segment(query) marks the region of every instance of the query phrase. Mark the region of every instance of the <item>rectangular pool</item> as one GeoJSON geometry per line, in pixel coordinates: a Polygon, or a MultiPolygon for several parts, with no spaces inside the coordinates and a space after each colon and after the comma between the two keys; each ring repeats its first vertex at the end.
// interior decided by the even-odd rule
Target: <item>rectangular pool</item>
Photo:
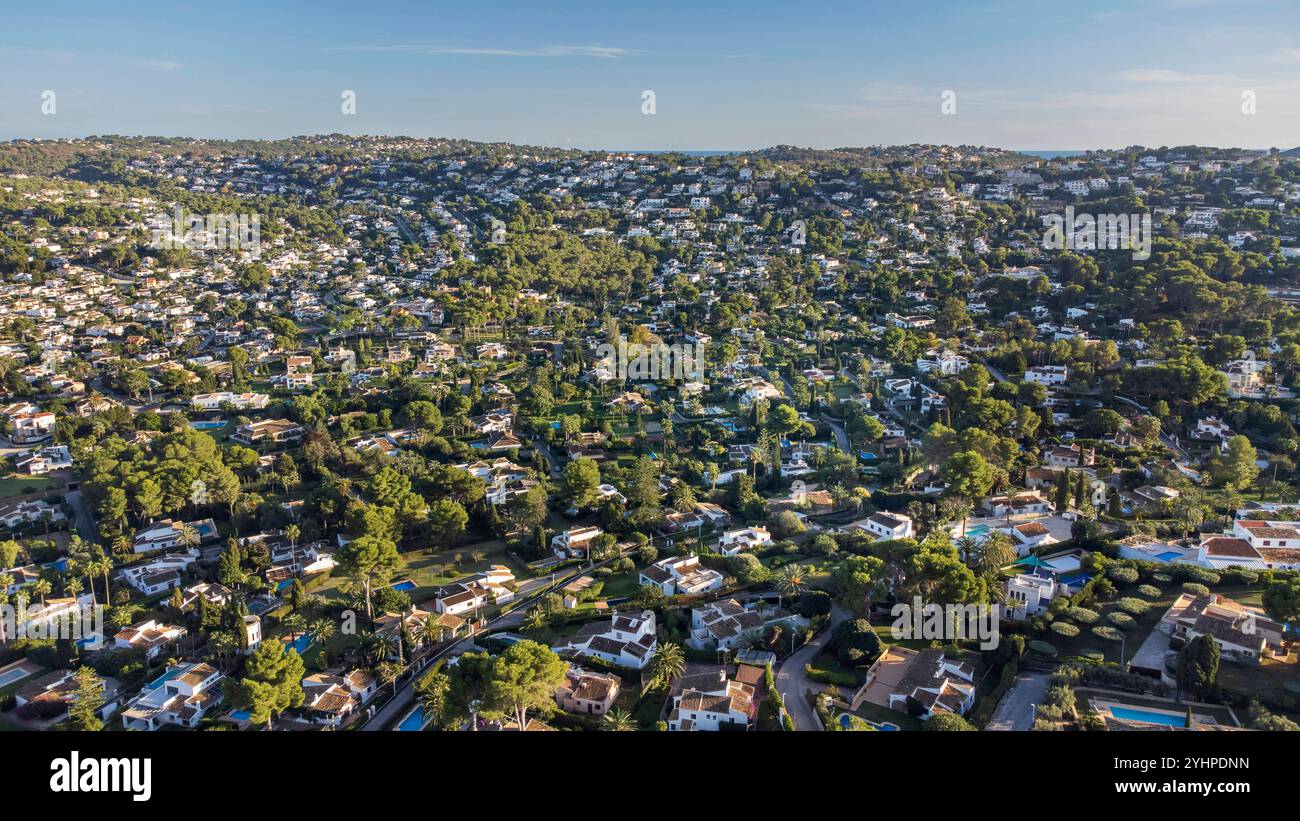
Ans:
{"type": "Polygon", "coordinates": [[[424,728],[426,721],[422,707],[418,707],[406,716],[397,727],[398,731],[420,731],[424,728]]]}
{"type": "Polygon", "coordinates": [[[1170,726],[1183,727],[1186,723],[1186,717],[1174,714],[1125,707],[1111,706],[1110,711],[1114,717],[1125,720],[1170,726]]]}

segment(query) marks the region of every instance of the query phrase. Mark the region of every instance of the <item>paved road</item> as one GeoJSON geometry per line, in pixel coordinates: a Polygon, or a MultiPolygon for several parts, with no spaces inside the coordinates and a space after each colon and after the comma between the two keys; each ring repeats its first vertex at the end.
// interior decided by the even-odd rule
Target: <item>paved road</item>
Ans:
{"type": "Polygon", "coordinates": [[[1027,731],[1032,727],[1035,711],[1034,706],[1043,702],[1048,686],[1050,674],[1045,672],[1025,672],[1018,676],[1015,684],[1004,696],[984,730],[992,731],[1027,731]]]}
{"type": "MultiPolygon", "coordinates": [[[[399,685],[398,693],[380,710],[361,727],[361,731],[382,731],[391,723],[406,713],[415,704],[415,685],[421,676],[407,672],[405,682],[399,685]]],[[[524,615],[531,605],[551,589],[550,575],[529,580],[521,584],[520,595],[528,597],[509,613],[490,619],[480,631],[479,635],[491,630],[516,626],[522,623],[524,615]]],[[[565,574],[555,579],[556,586],[561,586],[569,581],[594,569],[622,558],[625,552],[621,552],[616,556],[590,566],[579,566],[575,569],[565,567],[565,574]]],[[[473,644],[474,637],[467,637],[428,656],[421,669],[425,669],[437,659],[466,650],[473,644]]]]}
{"type": "Polygon", "coordinates": [[[775,683],[785,702],[786,708],[794,721],[795,729],[801,731],[816,731],[821,729],[817,718],[803,695],[806,690],[821,692],[827,686],[806,677],[805,667],[828,642],[836,626],[851,617],[850,613],[836,605],[832,610],[829,627],[785,660],[776,673],[775,683]]]}
{"type": "Polygon", "coordinates": [[[830,427],[832,431],[839,449],[846,454],[851,452],[849,441],[843,425],[833,419],[825,414],[821,414],[820,419],[830,427]]]}
{"type": "Polygon", "coordinates": [[[92,514],[81,492],[77,490],[68,492],[65,497],[73,513],[77,531],[84,540],[91,543],[97,543],[99,538],[92,514]]]}

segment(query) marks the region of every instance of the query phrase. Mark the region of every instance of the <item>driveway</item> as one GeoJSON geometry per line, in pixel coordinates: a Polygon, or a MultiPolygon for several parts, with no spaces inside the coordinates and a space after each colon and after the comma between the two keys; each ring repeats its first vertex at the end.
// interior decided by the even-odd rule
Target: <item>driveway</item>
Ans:
{"type": "Polygon", "coordinates": [[[1027,672],[1019,675],[1014,686],[1005,694],[984,730],[1028,732],[1033,723],[1035,712],[1035,705],[1042,703],[1048,688],[1050,674],[1045,672],[1027,672]]]}
{"type": "Polygon", "coordinates": [[[850,444],[843,425],[824,414],[820,415],[822,421],[830,427],[839,449],[846,454],[851,452],[850,444]]]}
{"type": "Polygon", "coordinates": [[[66,492],[65,498],[73,513],[76,530],[85,542],[96,543],[100,540],[93,516],[80,490],[66,492]]]}
{"type": "Polygon", "coordinates": [[[776,672],[775,685],[785,702],[786,708],[793,720],[797,731],[817,731],[821,729],[820,722],[802,694],[806,691],[822,692],[827,686],[807,678],[805,667],[812,659],[829,641],[836,626],[850,618],[852,614],[836,605],[832,609],[830,625],[810,642],[802,647],[784,661],[776,672]]]}

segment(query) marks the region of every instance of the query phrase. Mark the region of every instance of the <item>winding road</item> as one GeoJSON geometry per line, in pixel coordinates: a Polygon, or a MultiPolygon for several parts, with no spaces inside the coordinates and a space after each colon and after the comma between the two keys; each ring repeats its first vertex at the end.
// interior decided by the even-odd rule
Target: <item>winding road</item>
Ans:
{"type": "Polygon", "coordinates": [[[836,626],[850,618],[851,614],[837,605],[832,608],[829,626],[813,639],[787,658],[776,672],[775,684],[798,731],[818,731],[822,729],[819,720],[803,695],[808,690],[820,692],[827,686],[807,678],[805,667],[830,640],[836,626]]]}

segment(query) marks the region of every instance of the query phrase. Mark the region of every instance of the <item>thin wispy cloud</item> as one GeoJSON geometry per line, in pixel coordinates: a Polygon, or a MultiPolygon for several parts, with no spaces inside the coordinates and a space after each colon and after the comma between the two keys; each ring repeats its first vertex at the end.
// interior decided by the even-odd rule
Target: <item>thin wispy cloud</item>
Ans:
{"type": "Polygon", "coordinates": [[[560,45],[524,49],[510,48],[450,46],[440,45],[379,45],[375,46],[343,46],[329,49],[335,51],[420,54],[438,56],[448,55],[529,58],[548,58],[579,57],[605,59],[614,59],[639,53],[631,49],[593,45],[580,46],[560,45]]]}
{"type": "Polygon", "coordinates": [[[1200,83],[1211,82],[1223,79],[1212,75],[1191,74],[1169,69],[1130,69],[1120,73],[1118,78],[1126,82],[1153,84],[1190,83],[1200,83]]]}
{"type": "Polygon", "coordinates": [[[183,67],[183,63],[169,60],[157,59],[137,58],[132,60],[134,64],[145,67],[169,71],[183,67]]]}

